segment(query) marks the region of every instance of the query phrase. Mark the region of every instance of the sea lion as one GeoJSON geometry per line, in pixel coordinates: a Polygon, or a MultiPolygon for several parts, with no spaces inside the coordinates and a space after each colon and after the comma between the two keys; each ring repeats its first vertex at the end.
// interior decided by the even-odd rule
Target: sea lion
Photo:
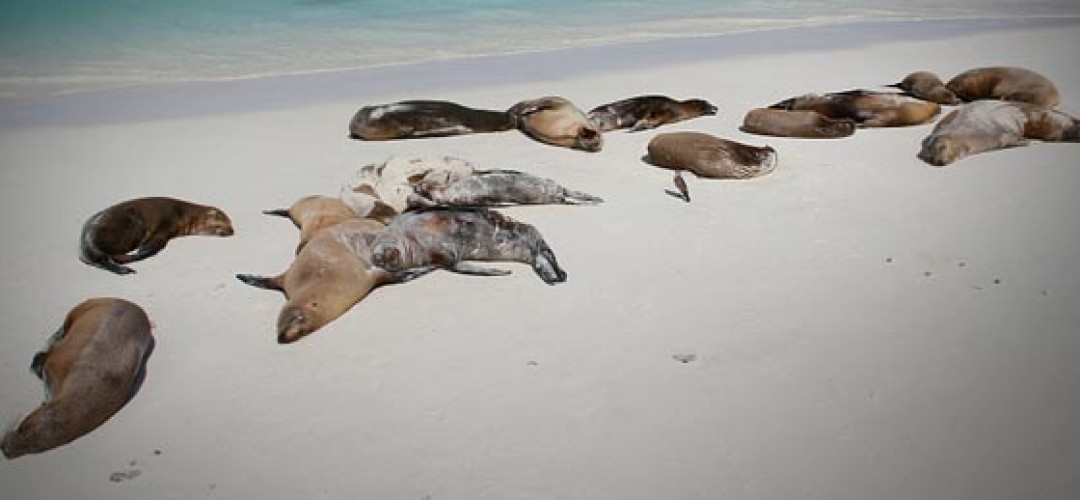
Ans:
{"type": "Polygon", "coordinates": [[[624,128],[629,128],[631,132],[651,129],[661,125],[673,123],[698,117],[715,115],[719,110],[716,106],[703,99],[693,99],[678,101],[664,95],[645,95],[626,99],[599,106],[591,110],[586,116],[603,132],[624,128]]]}
{"type": "Polygon", "coordinates": [[[451,157],[393,157],[381,165],[372,164],[361,167],[354,177],[341,188],[340,197],[356,213],[365,217],[377,217],[383,212],[396,214],[407,210],[434,206],[487,207],[534,204],[584,204],[601,203],[602,199],[582,192],[570,190],[549,179],[539,177],[523,172],[502,169],[484,170],[462,159],[451,157]]]}
{"type": "Polygon", "coordinates": [[[859,127],[891,127],[917,125],[932,120],[940,111],[940,104],[896,93],[876,92],[865,90],[852,90],[821,95],[817,94],[808,94],[779,102],[769,107],[774,109],[815,111],[831,119],[853,119],[859,127]]]}
{"type": "Polygon", "coordinates": [[[425,270],[432,266],[460,273],[485,276],[510,274],[506,271],[476,266],[465,261],[511,261],[529,264],[544,282],[552,285],[566,281],[566,272],[560,268],[554,254],[535,227],[512,219],[492,210],[482,209],[465,210],[439,208],[405,213],[396,218],[372,242],[372,261],[376,266],[391,272],[403,272],[414,269],[425,270]]]}
{"type": "Polygon", "coordinates": [[[40,453],[68,443],[96,429],[122,408],[134,395],[141,383],[153,344],[150,319],[139,305],[117,298],[94,298],[77,305],[68,314],[61,327],[50,339],[45,348],[34,356],[30,370],[45,383],[46,400],[5,435],[0,446],[4,455],[10,460],[26,454],[40,453]]]}
{"type": "Polygon", "coordinates": [[[647,146],[649,162],[660,167],[681,170],[688,170],[700,177],[745,179],[764,175],[774,171],[777,161],[777,154],[771,146],[756,147],[698,132],[675,132],[659,134],[652,139],[647,146]]]}
{"type": "Polygon", "coordinates": [[[602,145],[602,135],[597,127],[584,113],[565,98],[557,97],[544,97],[538,99],[528,100],[517,103],[508,111],[516,126],[524,133],[537,141],[553,145],[593,152],[601,151],[602,145]]]}
{"type": "Polygon", "coordinates": [[[931,165],[938,166],[947,165],[967,156],[990,150],[1027,145],[1029,139],[1062,142],[1080,142],[1080,121],[1063,113],[1029,103],[1004,101],[975,101],[961,106],[943,118],[923,141],[918,157],[931,165]]]}
{"type": "Polygon", "coordinates": [[[289,218],[300,231],[300,241],[295,252],[300,253],[304,245],[320,231],[337,224],[347,219],[359,217],[354,211],[339,198],[317,195],[301,197],[287,209],[264,210],[263,214],[274,215],[289,218]]]}
{"type": "Polygon", "coordinates": [[[80,261],[121,275],[137,272],[132,268],[122,265],[150,257],[161,251],[170,239],[188,235],[231,236],[234,231],[229,217],[218,208],[165,197],[150,197],[129,200],[112,206],[91,216],[83,225],[80,243],[80,261]]]}
{"type": "Polygon", "coordinates": [[[1015,67],[983,67],[966,71],[954,77],[945,85],[963,101],[971,101],[981,99],[997,99],[1009,101],[1027,102],[1045,108],[1054,108],[1060,104],[1060,95],[1058,90],[1048,78],[1031,70],[1015,67]]]}
{"type": "Polygon", "coordinates": [[[301,249],[290,266],[280,275],[271,277],[242,274],[235,275],[239,280],[252,286],[284,292],[287,301],[279,313],[277,324],[277,341],[282,344],[294,342],[312,333],[341,316],[378,286],[408,281],[433,269],[412,269],[401,272],[384,270],[372,264],[371,243],[387,226],[376,220],[354,217],[318,231],[301,249]]]}
{"type": "Polygon", "coordinates": [[[908,75],[899,82],[888,86],[903,90],[909,96],[945,105],[956,105],[960,102],[955,93],[947,87],[943,81],[934,73],[926,71],[918,71],[908,75]]]}
{"type": "Polygon", "coordinates": [[[514,126],[509,114],[504,111],[494,111],[470,108],[453,102],[432,100],[413,100],[387,104],[363,107],[354,115],[349,124],[350,138],[372,141],[412,138],[437,137],[510,130],[514,126]]]}
{"type": "Polygon", "coordinates": [[[749,111],[746,115],[740,130],[750,133],[783,137],[812,138],[835,138],[846,137],[854,134],[857,126],[855,120],[848,118],[832,119],[814,111],[792,111],[768,108],[760,108],[749,111]]]}

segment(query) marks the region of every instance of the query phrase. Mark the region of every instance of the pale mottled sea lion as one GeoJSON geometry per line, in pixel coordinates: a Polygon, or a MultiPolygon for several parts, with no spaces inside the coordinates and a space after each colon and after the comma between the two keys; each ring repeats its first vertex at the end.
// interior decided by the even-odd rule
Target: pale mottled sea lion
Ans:
{"type": "Polygon", "coordinates": [[[348,205],[338,198],[318,195],[313,195],[300,198],[287,209],[264,210],[264,214],[288,217],[300,231],[300,241],[295,252],[299,253],[303,246],[319,232],[327,228],[349,219],[359,217],[348,205]]]}
{"type": "Polygon", "coordinates": [[[861,127],[891,127],[917,125],[932,120],[940,111],[940,104],[896,93],[878,92],[863,90],[853,90],[822,95],[816,94],[809,94],[785,100],[770,106],[774,109],[814,111],[832,119],[852,119],[861,127]]]}
{"type": "Polygon", "coordinates": [[[923,141],[918,157],[931,165],[944,166],[970,155],[992,150],[1026,145],[1029,139],[1064,142],[1080,142],[1080,122],[1071,116],[1030,103],[1002,101],[975,101],[961,106],[943,118],[923,141]]]}
{"type": "Polygon", "coordinates": [[[372,242],[372,257],[375,265],[392,272],[403,272],[414,269],[424,270],[432,266],[465,274],[484,275],[506,275],[506,271],[476,266],[466,261],[511,261],[529,264],[545,283],[556,284],[566,280],[567,275],[559,266],[554,254],[534,226],[517,221],[491,210],[430,209],[402,214],[396,218],[372,242]]]}
{"type": "Polygon", "coordinates": [[[112,206],[90,217],[83,226],[80,243],[80,261],[119,274],[135,273],[135,270],[123,265],[150,257],[161,251],[170,239],[188,235],[230,236],[234,232],[229,218],[221,209],[166,197],[151,197],[130,200],[112,206]]]}
{"type": "Polygon", "coordinates": [[[772,147],[756,147],[698,132],[675,132],[659,134],[648,143],[648,159],[650,163],[665,168],[690,171],[699,177],[743,179],[761,176],[774,171],[777,161],[777,154],[772,147]]]}
{"type": "Polygon", "coordinates": [[[519,102],[510,108],[509,113],[517,126],[522,132],[538,141],[553,145],[592,152],[600,151],[602,147],[602,134],[583,112],[566,99],[559,97],[546,97],[519,102]]]}
{"type": "Polygon", "coordinates": [[[371,255],[371,241],[387,227],[378,221],[356,217],[326,228],[316,233],[299,252],[290,266],[280,275],[273,277],[237,274],[239,280],[252,286],[284,292],[287,301],[279,313],[276,329],[278,343],[292,343],[316,331],[342,315],[377,287],[387,284],[404,282],[430,271],[431,269],[416,269],[403,272],[392,272],[373,266],[371,255]]]}
{"type": "Polygon", "coordinates": [[[740,130],[750,133],[783,137],[812,138],[835,138],[846,137],[854,134],[857,126],[855,121],[848,118],[832,119],[814,111],[795,111],[767,108],[760,108],[749,111],[746,115],[740,130]]]}
{"type": "Polygon", "coordinates": [[[40,453],[68,443],[98,428],[117,412],[134,396],[145,372],[145,365],[153,346],[150,321],[145,312],[136,304],[118,298],[94,298],[79,304],[69,312],[62,326],[50,340],[45,349],[34,356],[30,370],[45,383],[46,400],[5,435],[0,447],[7,458],[12,459],[27,454],[40,453]]]}
{"type": "Polygon", "coordinates": [[[947,83],[947,87],[961,99],[968,101],[983,99],[995,99],[1024,102],[1047,108],[1052,108],[1060,105],[1060,95],[1058,90],[1048,78],[1031,70],[1015,67],[984,67],[966,71],[954,77],[947,83]]]}
{"type": "Polygon", "coordinates": [[[629,128],[631,132],[651,129],[661,125],[668,124],[703,116],[715,115],[719,110],[716,106],[703,99],[693,99],[678,101],[666,96],[658,95],[645,95],[626,99],[599,106],[591,110],[587,116],[602,132],[625,128],[629,128]]]}
{"type": "Polygon", "coordinates": [[[945,105],[955,105],[960,102],[955,93],[947,87],[943,81],[934,73],[926,71],[918,71],[908,75],[899,82],[890,86],[903,90],[907,94],[917,98],[945,105]]]}
{"type": "Polygon", "coordinates": [[[373,141],[411,138],[437,137],[477,133],[506,131],[513,128],[513,123],[508,112],[476,109],[447,101],[425,100],[413,100],[388,104],[362,107],[354,116],[349,124],[350,138],[373,141]]]}

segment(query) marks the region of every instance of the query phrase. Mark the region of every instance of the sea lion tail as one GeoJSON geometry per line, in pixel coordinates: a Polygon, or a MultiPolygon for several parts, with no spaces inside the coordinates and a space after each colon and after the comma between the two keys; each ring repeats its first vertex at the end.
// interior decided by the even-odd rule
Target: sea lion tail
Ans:
{"type": "Polygon", "coordinates": [[[240,281],[251,286],[265,289],[283,291],[283,287],[280,281],[280,277],[268,277],[245,274],[237,274],[236,278],[240,281]]]}

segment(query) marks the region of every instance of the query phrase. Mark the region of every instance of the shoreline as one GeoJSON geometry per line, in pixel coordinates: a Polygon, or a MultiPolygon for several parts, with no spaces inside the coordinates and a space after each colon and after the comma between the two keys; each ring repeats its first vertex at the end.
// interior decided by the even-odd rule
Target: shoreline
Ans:
{"type": "Polygon", "coordinates": [[[961,18],[910,20],[881,20],[756,30],[738,32],[575,47],[554,50],[487,55],[282,75],[143,84],[55,95],[0,99],[0,130],[46,127],[112,124],[283,109],[353,99],[471,87],[494,87],[695,62],[803,52],[816,52],[901,41],[942,39],[987,32],[1080,26],[1080,17],[1032,17],[1028,18],[961,18]]]}

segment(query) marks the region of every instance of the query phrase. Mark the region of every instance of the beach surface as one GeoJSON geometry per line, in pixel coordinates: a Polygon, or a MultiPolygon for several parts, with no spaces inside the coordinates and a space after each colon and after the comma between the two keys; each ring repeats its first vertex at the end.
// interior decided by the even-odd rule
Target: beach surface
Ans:
{"type": "Polygon", "coordinates": [[[155,325],[156,344],[142,389],[126,407],[93,433],[48,453],[0,462],[0,497],[26,499],[356,498],[361,499],[1068,499],[1080,492],[1080,265],[1080,145],[1044,143],[974,156],[939,169],[915,158],[931,126],[864,130],[839,141],[766,138],[738,131],[744,112],[794,95],[887,85],[918,69],[947,77],[978,66],[1013,65],[1037,70],[1058,84],[1067,114],[1080,115],[1079,23],[1067,19],[1037,23],[886,23],[798,29],[434,63],[333,75],[135,88],[0,107],[1,233],[0,422],[14,423],[42,401],[42,386],[26,368],[71,307],[91,296],[118,296],[143,305],[155,325]],[[480,278],[439,271],[407,284],[379,288],[340,319],[294,345],[278,345],[273,328],[283,296],[241,284],[235,273],[278,274],[290,264],[299,233],[287,221],[259,213],[311,194],[334,195],[359,167],[398,155],[456,156],[484,167],[523,170],[606,199],[600,206],[514,207],[501,212],[538,227],[570,276],[566,283],[548,287],[524,264],[498,264],[512,275],[480,278]],[[593,154],[542,145],[517,132],[377,143],[347,140],[346,124],[358,107],[407,99],[446,99],[481,108],[504,109],[523,99],[560,94],[584,109],[637,94],[708,98],[721,113],[643,133],[606,133],[603,151],[593,154]],[[177,238],[161,254],[133,265],[139,274],[120,277],[78,262],[79,229],[90,215],[119,201],[142,196],[171,196],[223,208],[234,220],[235,236],[177,238]],[[673,174],[641,161],[656,132],[697,130],[779,151],[777,171],[746,182],[687,178],[692,204],[667,196],[673,174]]]}

